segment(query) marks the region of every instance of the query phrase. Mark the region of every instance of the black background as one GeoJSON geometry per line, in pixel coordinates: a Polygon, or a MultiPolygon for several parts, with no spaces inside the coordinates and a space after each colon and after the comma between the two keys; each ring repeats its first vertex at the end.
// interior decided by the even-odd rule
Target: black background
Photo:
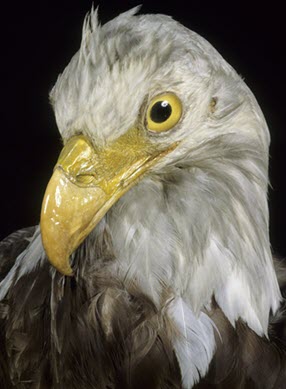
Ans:
{"type": "MultiPolygon", "coordinates": [[[[0,215],[1,219],[0,239],[16,229],[38,223],[43,194],[61,147],[60,137],[57,130],[52,110],[48,100],[48,94],[59,74],[67,64],[72,56],[79,48],[82,24],[86,12],[90,10],[92,2],[88,0],[51,0],[47,2],[33,1],[17,2],[1,5],[1,55],[0,60],[2,81],[1,108],[0,167],[1,171],[0,182],[1,188],[0,215]]],[[[202,35],[213,44],[229,63],[241,74],[256,96],[266,117],[270,129],[272,140],[270,152],[270,179],[272,187],[269,193],[271,224],[270,232],[273,251],[282,256],[286,256],[286,214],[285,153],[286,149],[285,122],[285,53],[286,23],[282,7],[272,2],[266,6],[261,2],[256,5],[252,3],[247,4],[229,1],[227,5],[221,2],[175,1],[171,2],[129,1],[101,1],[99,13],[102,24],[121,12],[143,2],[141,13],[163,13],[171,15],[180,22],[202,35]]]]}

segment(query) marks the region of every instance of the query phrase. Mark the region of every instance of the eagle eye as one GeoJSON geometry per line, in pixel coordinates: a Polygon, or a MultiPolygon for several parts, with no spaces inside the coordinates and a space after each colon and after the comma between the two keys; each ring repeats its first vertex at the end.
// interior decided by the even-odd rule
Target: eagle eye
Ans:
{"type": "Polygon", "coordinates": [[[146,124],[149,131],[156,132],[161,132],[168,131],[176,125],[180,119],[182,114],[182,104],[179,98],[173,93],[169,92],[155,96],[151,101],[147,109],[146,118],[146,124]]]}

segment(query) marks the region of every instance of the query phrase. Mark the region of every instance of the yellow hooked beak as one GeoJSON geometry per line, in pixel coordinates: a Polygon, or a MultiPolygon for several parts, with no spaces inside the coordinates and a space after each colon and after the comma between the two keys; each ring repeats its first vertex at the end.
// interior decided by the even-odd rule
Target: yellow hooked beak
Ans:
{"type": "Polygon", "coordinates": [[[178,145],[174,143],[171,147],[160,149],[149,141],[147,137],[137,128],[133,128],[106,147],[94,147],[86,137],[80,135],[70,139],[63,149],[46,190],[42,206],[41,217],[41,230],[43,244],[50,262],[58,271],[65,275],[72,275],[73,272],[69,262],[69,257],[93,229],[116,201],[133,186],[144,173],[160,159],[174,149],[178,145]]]}

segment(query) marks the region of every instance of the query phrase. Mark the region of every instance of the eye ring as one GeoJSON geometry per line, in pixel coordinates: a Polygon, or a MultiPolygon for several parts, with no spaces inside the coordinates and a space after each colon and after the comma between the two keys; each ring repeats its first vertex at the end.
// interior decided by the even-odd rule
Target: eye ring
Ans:
{"type": "Polygon", "coordinates": [[[167,131],[174,127],[179,121],[182,115],[182,105],[181,101],[174,93],[170,92],[166,92],[158,95],[153,98],[150,102],[147,109],[145,121],[147,129],[152,132],[156,132],[158,133],[167,131]]]}

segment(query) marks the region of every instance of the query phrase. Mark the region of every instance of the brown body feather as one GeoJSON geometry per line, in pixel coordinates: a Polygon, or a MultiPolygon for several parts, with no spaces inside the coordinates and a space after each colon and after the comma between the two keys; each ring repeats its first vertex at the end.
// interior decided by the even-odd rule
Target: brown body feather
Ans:
{"type": "MultiPolygon", "coordinates": [[[[21,389],[92,389],[147,388],[174,389],[182,388],[179,366],[170,341],[170,334],[173,330],[172,323],[164,321],[152,302],[133,285],[129,290],[108,275],[108,263],[113,260],[105,258],[107,262],[97,269],[86,267],[84,275],[78,271],[77,278],[65,278],[54,271],[47,262],[43,267],[23,276],[10,289],[6,297],[0,304],[0,387],[4,389],[16,388],[21,389]]],[[[195,387],[200,388],[238,389],[242,388],[273,389],[281,389],[286,387],[285,320],[282,310],[272,319],[269,328],[269,339],[259,337],[242,322],[238,322],[235,330],[214,301],[212,310],[209,314],[219,330],[216,340],[217,348],[208,373],[195,387]]],[[[1,278],[5,276],[14,263],[17,256],[26,246],[34,230],[30,229],[13,234],[1,243],[0,252],[1,278]]],[[[87,253],[84,243],[76,254],[78,264],[87,253]]],[[[285,268],[277,266],[282,289],[284,288],[285,268]]]]}

